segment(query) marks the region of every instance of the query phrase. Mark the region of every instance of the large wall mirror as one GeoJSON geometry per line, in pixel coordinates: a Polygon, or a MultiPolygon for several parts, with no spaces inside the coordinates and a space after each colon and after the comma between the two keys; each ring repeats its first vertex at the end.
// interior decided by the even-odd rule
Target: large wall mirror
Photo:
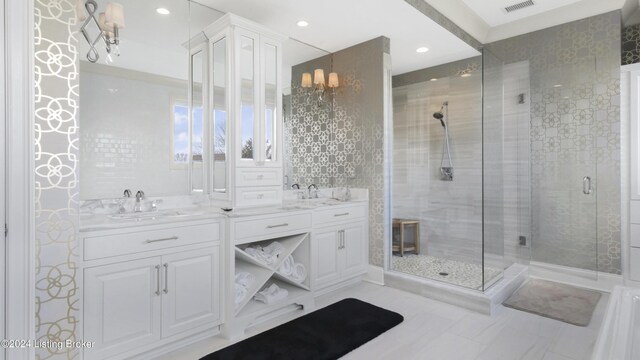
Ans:
{"type": "MultiPolygon", "coordinates": [[[[80,50],[80,166],[81,200],[121,197],[125,189],[142,190],[149,196],[172,196],[196,194],[226,194],[228,179],[228,152],[226,100],[227,80],[224,74],[227,67],[226,38],[216,39],[211,47],[188,41],[195,38],[209,25],[224,15],[224,11],[189,0],[172,0],[161,3],[151,0],[120,0],[125,16],[125,26],[119,32],[119,55],[113,50],[110,55],[100,48],[98,62],[90,62],[85,56],[91,49],[83,40],[80,50]],[[213,94],[208,93],[208,81],[213,83],[213,94]]],[[[300,76],[293,77],[292,70],[296,65],[324,56],[327,52],[291,38],[284,41],[282,49],[282,69],[276,69],[275,52],[267,60],[272,59],[267,71],[265,104],[269,112],[265,125],[266,147],[260,150],[265,161],[272,161],[277,156],[288,156],[286,135],[283,150],[275,147],[275,116],[282,116],[286,120],[291,114],[290,102],[292,89],[300,86],[300,76]],[[284,105],[282,109],[276,107],[275,77],[280,75],[283,81],[284,105]]],[[[252,140],[248,134],[243,140],[243,157],[253,158],[252,140]]],[[[246,107],[243,118],[252,118],[251,107],[246,107]]],[[[105,9],[108,1],[98,0],[98,9],[105,9]]],[[[254,124],[244,124],[249,135],[254,124]]],[[[244,81],[253,81],[249,70],[244,81]]],[[[245,48],[248,52],[247,62],[251,56],[249,43],[245,48]]],[[[253,104],[253,99],[243,99],[249,104],[253,104]]]]}

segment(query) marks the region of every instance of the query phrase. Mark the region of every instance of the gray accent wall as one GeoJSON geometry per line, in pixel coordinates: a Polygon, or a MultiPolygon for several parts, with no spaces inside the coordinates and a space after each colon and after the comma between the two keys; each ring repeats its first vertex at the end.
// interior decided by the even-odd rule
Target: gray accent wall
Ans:
{"type": "Polygon", "coordinates": [[[291,184],[299,183],[302,187],[314,183],[322,187],[345,186],[369,189],[370,205],[369,219],[370,223],[370,264],[383,266],[384,250],[384,221],[383,217],[384,205],[384,154],[383,150],[384,108],[384,54],[389,52],[389,38],[380,37],[293,67],[292,72],[291,114],[285,122],[285,172],[291,184]],[[307,96],[299,84],[303,72],[312,72],[316,68],[323,68],[326,76],[330,69],[339,74],[340,84],[334,97],[319,105],[313,99],[307,104],[307,96]]]}
{"type": "Polygon", "coordinates": [[[489,44],[488,48],[508,65],[528,60],[530,81],[531,181],[531,201],[532,261],[535,261],[617,274],[621,274],[620,245],[620,114],[621,15],[618,10],[489,44]],[[582,195],[582,176],[592,176],[595,188],[594,196],[582,195]]]}

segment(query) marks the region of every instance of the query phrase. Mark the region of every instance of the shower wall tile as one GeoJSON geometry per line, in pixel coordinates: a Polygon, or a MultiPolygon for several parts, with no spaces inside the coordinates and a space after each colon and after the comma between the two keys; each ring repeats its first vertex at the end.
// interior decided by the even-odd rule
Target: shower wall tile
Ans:
{"type": "Polygon", "coordinates": [[[360,187],[369,189],[370,205],[369,219],[370,223],[370,264],[383,266],[384,251],[383,247],[384,219],[383,139],[384,103],[383,88],[383,54],[389,50],[389,38],[380,37],[314,60],[293,67],[292,74],[291,114],[285,124],[285,173],[289,178],[291,184],[298,183],[303,187],[313,183],[323,187],[336,186],[360,187]],[[334,98],[328,97],[329,103],[318,104],[316,100],[307,101],[307,97],[298,82],[303,72],[312,72],[317,67],[339,73],[341,85],[337,90],[334,98]]]}
{"type": "Polygon", "coordinates": [[[429,255],[478,264],[482,263],[482,123],[481,72],[475,68],[470,77],[460,77],[458,70],[482,62],[478,57],[411,73],[394,76],[393,101],[394,106],[393,133],[393,177],[392,192],[393,202],[392,217],[398,218],[418,219],[420,223],[422,252],[429,255]],[[439,171],[443,150],[444,132],[440,122],[433,118],[432,114],[440,109],[444,100],[449,102],[447,115],[454,172],[454,181],[441,181],[439,171]],[[427,81],[436,77],[439,81],[427,81]]]}
{"type": "Polygon", "coordinates": [[[489,44],[489,49],[508,64],[529,60],[530,85],[531,187],[531,242],[532,260],[617,274],[621,273],[620,248],[620,128],[619,69],[621,62],[621,16],[619,10],[489,44]],[[582,195],[582,176],[593,176],[596,191],[595,196],[582,195]]]}

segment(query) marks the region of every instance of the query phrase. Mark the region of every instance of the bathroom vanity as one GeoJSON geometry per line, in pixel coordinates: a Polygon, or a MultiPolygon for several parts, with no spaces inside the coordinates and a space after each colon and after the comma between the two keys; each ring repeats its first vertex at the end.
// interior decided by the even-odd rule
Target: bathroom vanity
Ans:
{"type": "Polygon", "coordinates": [[[295,200],[295,191],[288,191],[287,199],[278,205],[239,209],[228,212],[202,204],[181,209],[164,209],[151,212],[103,215],[87,213],[82,216],[81,272],[82,276],[82,338],[96,340],[95,347],[84,351],[84,359],[123,359],[135,356],[153,356],[215,335],[235,339],[242,336],[246,329],[288,313],[298,311],[302,314],[314,310],[314,297],[361,280],[368,267],[368,196],[366,190],[352,189],[354,196],[349,202],[330,199],[331,189],[321,190],[319,199],[295,200]],[[281,244],[284,252],[273,263],[268,264],[248,254],[247,248],[258,245],[267,246],[275,241],[281,244]],[[287,291],[287,298],[268,304],[256,301],[255,294],[272,284],[287,291]],[[238,273],[251,273],[253,280],[242,300],[236,303],[235,281],[238,273]],[[304,269],[304,277],[297,278],[283,269],[289,255],[304,269]]]}

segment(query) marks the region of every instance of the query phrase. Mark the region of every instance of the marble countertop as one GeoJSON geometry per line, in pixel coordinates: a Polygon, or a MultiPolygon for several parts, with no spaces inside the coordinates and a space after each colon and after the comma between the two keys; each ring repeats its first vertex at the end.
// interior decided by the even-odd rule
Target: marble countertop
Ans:
{"type": "Polygon", "coordinates": [[[318,198],[306,199],[298,199],[300,190],[285,191],[283,203],[269,206],[235,209],[227,212],[219,208],[207,205],[160,209],[156,211],[147,211],[136,213],[128,212],[124,214],[104,214],[86,211],[80,215],[80,232],[87,232],[144,226],[159,225],[220,218],[234,218],[302,211],[308,211],[325,207],[344,206],[368,201],[368,191],[364,189],[351,189],[351,197],[347,202],[331,198],[332,189],[318,190],[318,198]]]}

